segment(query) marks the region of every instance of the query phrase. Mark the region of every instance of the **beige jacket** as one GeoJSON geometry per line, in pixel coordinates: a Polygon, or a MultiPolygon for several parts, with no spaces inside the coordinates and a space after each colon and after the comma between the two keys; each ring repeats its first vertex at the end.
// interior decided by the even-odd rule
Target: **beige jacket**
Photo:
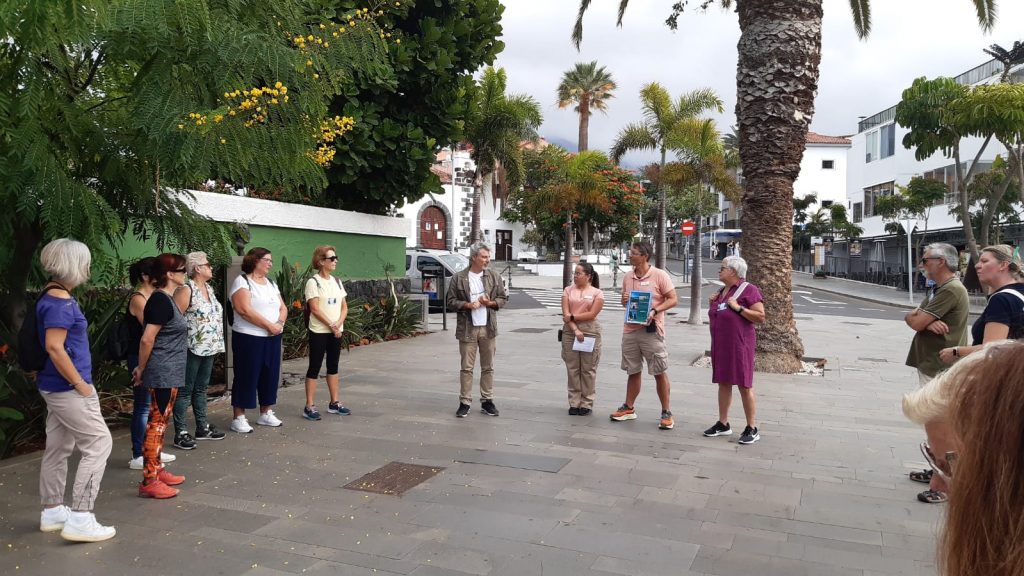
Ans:
{"type": "MultiPolygon", "coordinates": [[[[470,303],[471,293],[468,277],[469,267],[458,272],[453,276],[446,295],[447,308],[457,312],[456,338],[460,340],[468,339],[470,330],[472,326],[472,310],[462,308],[470,303]]],[[[496,302],[499,308],[505,307],[508,297],[505,291],[500,275],[492,269],[488,268],[483,271],[484,290],[488,298],[496,302]]],[[[493,338],[497,336],[497,318],[496,310],[488,308],[488,313],[486,329],[488,338],[493,338]]]]}

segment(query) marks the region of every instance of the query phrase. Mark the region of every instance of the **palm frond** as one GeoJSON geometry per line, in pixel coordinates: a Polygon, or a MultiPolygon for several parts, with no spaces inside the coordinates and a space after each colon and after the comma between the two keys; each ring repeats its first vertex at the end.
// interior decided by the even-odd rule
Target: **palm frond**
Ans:
{"type": "Polygon", "coordinates": [[[575,24],[571,36],[571,41],[575,48],[579,50],[582,42],[583,32],[583,18],[591,3],[591,0],[581,0],[575,24]]]}
{"type": "Polygon", "coordinates": [[[628,125],[621,130],[617,136],[609,153],[609,157],[617,164],[628,151],[647,150],[656,150],[658,147],[658,141],[656,137],[649,127],[643,124],[634,123],[628,125]]]}
{"type": "Polygon", "coordinates": [[[676,105],[676,115],[686,117],[695,117],[712,110],[722,113],[724,110],[724,105],[722,101],[714,91],[710,88],[699,88],[681,95],[676,105]]]}
{"type": "Polygon", "coordinates": [[[996,0],[972,0],[975,6],[979,24],[984,31],[990,32],[996,23],[998,14],[997,9],[996,0]]]}
{"type": "Polygon", "coordinates": [[[663,86],[656,82],[651,82],[642,87],[640,93],[642,110],[645,118],[650,125],[662,125],[672,113],[672,107],[671,98],[667,90],[663,86]]]}
{"type": "Polygon", "coordinates": [[[869,0],[850,0],[850,5],[854,21],[855,30],[859,39],[863,40],[869,35],[871,27],[871,21],[870,4],[869,0]]]}

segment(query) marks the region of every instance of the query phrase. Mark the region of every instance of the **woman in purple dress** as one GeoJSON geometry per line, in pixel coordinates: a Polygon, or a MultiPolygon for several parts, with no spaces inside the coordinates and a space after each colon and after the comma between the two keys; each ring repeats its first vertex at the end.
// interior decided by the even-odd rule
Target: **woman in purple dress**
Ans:
{"type": "Polygon", "coordinates": [[[719,272],[719,280],[724,284],[723,288],[710,298],[711,355],[713,370],[712,381],[718,385],[719,420],[703,434],[708,437],[728,435],[732,433],[728,418],[728,414],[732,399],[732,387],[738,385],[746,419],[746,427],[738,440],[739,444],[751,444],[761,439],[756,424],[756,405],[752,387],[756,338],[755,325],[764,322],[765,315],[762,296],[757,286],[744,281],[748,265],[740,256],[728,256],[722,262],[719,272]]]}

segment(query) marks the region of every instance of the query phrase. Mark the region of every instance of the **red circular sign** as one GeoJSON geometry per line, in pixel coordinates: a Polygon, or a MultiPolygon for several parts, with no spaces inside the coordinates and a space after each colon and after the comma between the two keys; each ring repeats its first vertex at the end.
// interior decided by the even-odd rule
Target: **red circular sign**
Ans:
{"type": "Polygon", "coordinates": [[[683,235],[688,236],[695,234],[696,228],[695,223],[691,221],[685,221],[681,223],[680,229],[683,235]]]}

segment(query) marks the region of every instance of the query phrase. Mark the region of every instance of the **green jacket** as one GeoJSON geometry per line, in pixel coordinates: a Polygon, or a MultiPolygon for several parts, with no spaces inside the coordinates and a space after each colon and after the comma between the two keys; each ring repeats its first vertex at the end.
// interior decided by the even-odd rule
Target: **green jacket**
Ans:
{"type": "MultiPolygon", "coordinates": [[[[448,288],[446,296],[447,308],[457,312],[456,338],[460,340],[467,340],[472,326],[472,310],[462,308],[471,302],[471,293],[468,276],[468,267],[454,274],[448,288]]],[[[484,291],[488,298],[496,302],[499,308],[504,307],[508,297],[505,291],[503,283],[499,274],[488,267],[483,272],[482,278],[484,286],[484,291]]],[[[496,310],[488,308],[487,322],[486,326],[488,338],[493,338],[497,336],[497,318],[496,310]]]]}

